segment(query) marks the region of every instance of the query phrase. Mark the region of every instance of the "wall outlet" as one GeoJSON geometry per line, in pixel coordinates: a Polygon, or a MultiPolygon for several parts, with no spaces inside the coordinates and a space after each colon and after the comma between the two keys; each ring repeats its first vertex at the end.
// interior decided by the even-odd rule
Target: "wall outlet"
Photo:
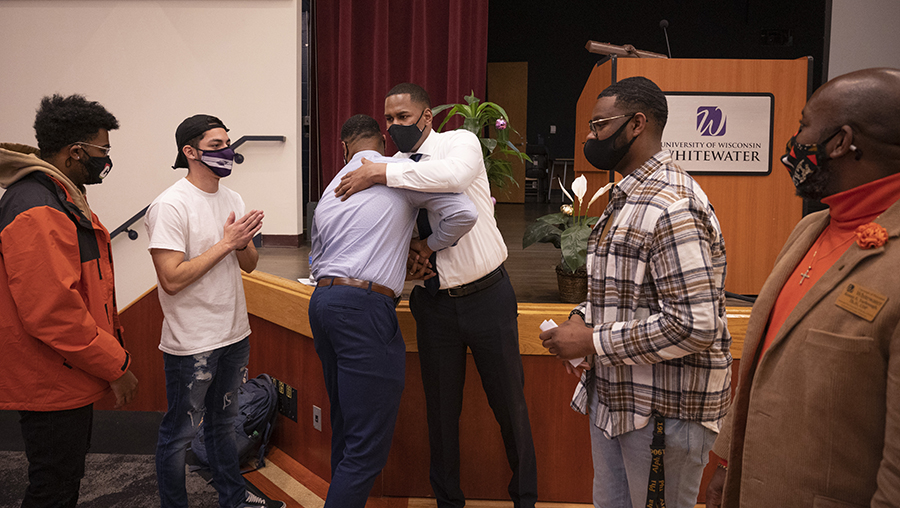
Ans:
{"type": "Polygon", "coordinates": [[[550,134],[556,134],[556,125],[550,125],[550,134]]]}
{"type": "Polygon", "coordinates": [[[280,380],[273,378],[273,382],[275,383],[278,393],[278,402],[277,404],[279,413],[292,420],[297,423],[297,390],[280,380]]]}
{"type": "Polygon", "coordinates": [[[317,406],[313,405],[313,426],[317,431],[322,431],[322,416],[321,409],[317,406]]]}

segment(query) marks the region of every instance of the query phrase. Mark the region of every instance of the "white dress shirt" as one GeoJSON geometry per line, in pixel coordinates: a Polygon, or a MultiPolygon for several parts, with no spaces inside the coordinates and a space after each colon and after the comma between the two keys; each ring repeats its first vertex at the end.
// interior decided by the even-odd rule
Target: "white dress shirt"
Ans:
{"type": "MultiPolygon", "coordinates": [[[[424,155],[420,161],[387,164],[386,177],[387,186],[434,193],[442,192],[463,193],[474,203],[478,213],[478,219],[471,231],[461,238],[455,246],[437,252],[436,262],[441,290],[472,282],[488,274],[505,261],[508,252],[494,217],[494,209],[479,140],[474,134],[463,129],[443,133],[431,131],[417,152],[424,155]]],[[[441,219],[429,213],[430,224],[435,224],[441,219]]],[[[398,154],[394,156],[408,157],[410,154],[398,154]]]]}

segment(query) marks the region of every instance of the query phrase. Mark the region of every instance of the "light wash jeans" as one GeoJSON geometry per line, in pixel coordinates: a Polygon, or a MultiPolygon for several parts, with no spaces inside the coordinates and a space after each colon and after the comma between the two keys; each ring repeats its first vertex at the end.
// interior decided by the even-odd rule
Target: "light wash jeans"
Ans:
{"type": "MultiPolygon", "coordinates": [[[[589,395],[590,430],[594,470],[593,489],[593,503],[596,508],[639,508],[645,506],[647,499],[651,457],[650,446],[652,439],[653,419],[644,427],[610,439],[594,424],[598,401],[593,390],[589,395]]],[[[708,461],[709,453],[716,438],[716,433],[696,422],[666,418],[665,423],[665,448],[664,461],[666,506],[670,508],[693,508],[696,504],[703,470],[708,461]]]]}
{"type": "Polygon", "coordinates": [[[249,338],[238,342],[215,350],[188,356],[177,356],[164,353],[168,409],[160,425],[156,457],[157,478],[162,508],[188,508],[188,502],[185,484],[185,460],[186,450],[200,426],[204,424],[204,437],[214,486],[219,494],[219,507],[236,507],[245,499],[246,485],[240,471],[233,422],[239,411],[237,395],[249,358],[249,338]]]}

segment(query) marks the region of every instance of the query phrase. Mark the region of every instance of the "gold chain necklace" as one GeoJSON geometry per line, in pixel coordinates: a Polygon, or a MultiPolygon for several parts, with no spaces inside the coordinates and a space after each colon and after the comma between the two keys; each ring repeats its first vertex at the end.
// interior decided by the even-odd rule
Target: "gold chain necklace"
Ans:
{"type": "MultiPolygon", "coordinates": [[[[820,245],[816,249],[805,272],[800,274],[800,280],[799,285],[802,285],[805,279],[809,279],[811,271],[817,255],[819,248],[824,241],[824,234],[821,239],[821,242],[816,242],[820,245]]],[[[826,257],[834,252],[839,248],[845,244],[853,240],[853,238],[856,236],[852,235],[848,239],[842,242],[835,247],[827,253],[822,256],[826,257]]]]}

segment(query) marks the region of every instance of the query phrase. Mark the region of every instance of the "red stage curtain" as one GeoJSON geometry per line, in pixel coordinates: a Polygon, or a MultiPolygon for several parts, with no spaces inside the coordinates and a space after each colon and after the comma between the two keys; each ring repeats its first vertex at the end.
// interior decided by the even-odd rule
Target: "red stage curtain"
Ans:
{"type": "MultiPolygon", "coordinates": [[[[317,110],[319,141],[319,180],[323,190],[343,165],[340,144],[340,128],[351,115],[363,113],[374,117],[384,127],[384,95],[396,84],[408,81],[423,86],[429,93],[433,107],[441,104],[464,102],[464,96],[473,91],[478,98],[484,99],[486,84],[488,0],[324,0],[315,3],[317,78],[317,110]]],[[[387,155],[394,153],[396,149],[388,136],[387,155]]],[[[315,189],[309,198],[317,201],[315,189]]]]}

